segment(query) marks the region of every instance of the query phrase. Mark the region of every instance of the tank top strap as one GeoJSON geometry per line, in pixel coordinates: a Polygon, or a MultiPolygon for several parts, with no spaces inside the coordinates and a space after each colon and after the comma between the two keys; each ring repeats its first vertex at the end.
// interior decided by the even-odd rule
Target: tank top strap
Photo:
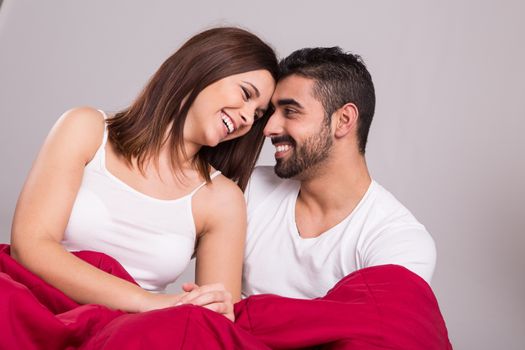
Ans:
{"type": "Polygon", "coordinates": [[[107,114],[102,110],[99,109],[98,111],[101,113],[104,119],[105,123],[104,131],[103,136],[103,138],[101,146],[104,149],[107,142],[108,136],[108,130],[106,122],[108,118],[107,114]]]}
{"type": "MultiPolygon", "coordinates": [[[[206,181],[205,181],[199,185],[190,193],[190,197],[191,197],[200,189],[204,186],[206,185],[206,181]]],[[[217,170],[211,174],[210,177],[212,179],[221,174],[221,171],[217,170]]]]}
{"type": "MultiPolygon", "coordinates": [[[[103,134],[102,141],[93,158],[88,164],[87,167],[91,168],[96,167],[94,168],[105,169],[105,147],[107,142],[108,136],[108,131],[106,121],[105,124],[103,134]]],[[[105,122],[108,118],[107,114],[104,111],[99,109],[98,111],[100,112],[105,122]]]]}

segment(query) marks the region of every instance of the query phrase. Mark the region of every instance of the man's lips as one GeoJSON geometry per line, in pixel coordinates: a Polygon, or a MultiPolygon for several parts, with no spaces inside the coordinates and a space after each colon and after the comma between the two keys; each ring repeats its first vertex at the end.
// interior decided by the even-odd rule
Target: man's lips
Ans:
{"type": "Polygon", "coordinates": [[[295,144],[295,141],[290,136],[286,135],[281,135],[283,136],[278,136],[271,139],[272,144],[275,146],[275,158],[281,158],[285,156],[290,150],[294,148],[295,144]]]}
{"type": "Polygon", "coordinates": [[[280,158],[284,156],[289,150],[293,148],[294,147],[289,144],[278,144],[280,145],[275,145],[276,153],[275,151],[275,156],[276,158],[280,158]]]}

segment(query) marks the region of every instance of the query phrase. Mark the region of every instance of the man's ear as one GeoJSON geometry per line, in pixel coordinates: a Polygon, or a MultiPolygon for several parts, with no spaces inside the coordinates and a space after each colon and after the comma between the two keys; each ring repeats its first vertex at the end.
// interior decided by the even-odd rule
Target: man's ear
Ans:
{"type": "Polygon", "coordinates": [[[335,124],[335,137],[340,138],[344,137],[351,132],[357,127],[357,124],[359,113],[358,109],[356,105],[352,103],[347,103],[340,108],[334,113],[333,117],[335,124]]]}

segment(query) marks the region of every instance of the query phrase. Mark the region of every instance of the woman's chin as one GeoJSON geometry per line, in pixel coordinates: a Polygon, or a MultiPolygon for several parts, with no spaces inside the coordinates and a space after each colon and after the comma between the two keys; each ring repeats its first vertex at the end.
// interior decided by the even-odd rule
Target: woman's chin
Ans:
{"type": "Polygon", "coordinates": [[[224,138],[210,138],[206,143],[205,145],[209,147],[214,147],[216,146],[224,140],[224,138]]]}
{"type": "Polygon", "coordinates": [[[236,137],[231,137],[231,135],[227,134],[221,134],[219,135],[209,135],[206,140],[206,143],[203,145],[210,147],[214,147],[223,142],[231,140],[232,139],[236,137]]]}

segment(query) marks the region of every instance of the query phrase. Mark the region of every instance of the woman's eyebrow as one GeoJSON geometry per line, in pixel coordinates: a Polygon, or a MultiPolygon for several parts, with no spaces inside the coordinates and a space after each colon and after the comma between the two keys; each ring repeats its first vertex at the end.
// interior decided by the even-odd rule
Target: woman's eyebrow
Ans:
{"type": "Polygon", "coordinates": [[[260,97],[260,93],[256,86],[253,84],[247,81],[242,81],[245,83],[251,86],[254,90],[257,97],[260,97]]]}

